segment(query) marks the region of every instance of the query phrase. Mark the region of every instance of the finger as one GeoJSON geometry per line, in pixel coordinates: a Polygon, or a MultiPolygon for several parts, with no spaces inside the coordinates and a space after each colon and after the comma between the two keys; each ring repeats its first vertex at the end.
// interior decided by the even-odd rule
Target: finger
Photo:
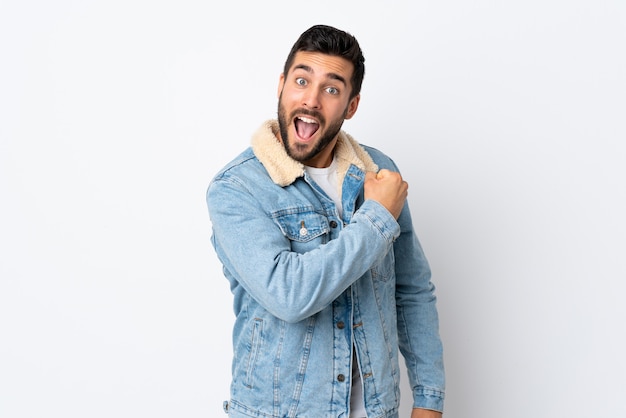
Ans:
{"type": "Polygon", "coordinates": [[[379,179],[386,177],[389,172],[389,170],[385,169],[381,169],[380,171],[376,173],[376,178],[379,179]]]}

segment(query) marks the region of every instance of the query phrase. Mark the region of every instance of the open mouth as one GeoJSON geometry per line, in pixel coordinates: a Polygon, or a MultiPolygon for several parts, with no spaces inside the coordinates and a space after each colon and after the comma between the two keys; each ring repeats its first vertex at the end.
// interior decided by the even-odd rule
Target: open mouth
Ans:
{"type": "Polygon", "coordinates": [[[301,140],[308,140],[316,133],[319,128],[319,124],[316,120],[301,116],[295,118],[294,123],[297,135],[301,140]]]}

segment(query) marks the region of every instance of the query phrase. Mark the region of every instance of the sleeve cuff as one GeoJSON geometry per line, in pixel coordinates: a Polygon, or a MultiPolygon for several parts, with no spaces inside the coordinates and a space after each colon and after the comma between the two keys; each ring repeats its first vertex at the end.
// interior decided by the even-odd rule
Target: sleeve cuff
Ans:
{"type": "Polygon", "coordinates": [[[438,390],[432,389],[421,388],[414,391],[414,397],[413,408],[417,408],[433,410],[440,412],[443,412],[444,400],[444,392],[438,390]]]}
{"type": "Polygon", "coordinates": [[[358,213],[366,217],[390,243],[399,237],[401,231],[400,226],[397,221],[385,207],[377,201],[371,200],[366,200],[360,208],[359,207],[358,213]]]}

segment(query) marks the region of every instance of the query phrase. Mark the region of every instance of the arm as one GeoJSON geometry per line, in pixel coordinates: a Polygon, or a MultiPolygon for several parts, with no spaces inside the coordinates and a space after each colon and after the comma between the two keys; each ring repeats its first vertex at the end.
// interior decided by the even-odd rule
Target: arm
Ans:
{"type": "Polygon", "coordinates": [[[308,252],[300,253],[292,251],[291,243],[268,213],[266,213],[255,195],[264,191],[252,190],[237,178],[222,176],[211,184],[207,192],[207,202],[213,228],[212,242],[229,278],[240,285],[266,309],[277,317],[289,322],[299,321],[321,310],[335,299],[386,253],[400,230],[395,218],[378,202],[368,199],[354,215],[350,224],[344,228],[337,238],[308,252]]]}
{"type": "Polygon", "coordinates": [[[399,344],[407,366],[409,379],[413,394],[413,408],[425,408],[421,410],[414,409],[413,417],[430,417],[434,411],[442,411],[445,387],[442,344],[439,335],[438,314],[436,304],[435,288],[431,281],[431,274],[429,266],[420,244],[413,230],[409,208],[407,204],[398,220],[402,231],[400,236],[393,245],[396,259],[396,292],[399,344]]]}

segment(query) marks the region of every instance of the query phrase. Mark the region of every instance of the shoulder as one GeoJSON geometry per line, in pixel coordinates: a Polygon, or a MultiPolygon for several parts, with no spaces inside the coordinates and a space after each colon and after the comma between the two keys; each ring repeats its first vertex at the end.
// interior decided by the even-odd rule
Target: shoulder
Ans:
{"type": "Polygon", "coordinates": [[[394,171],[399,171],[398,168],[392,158],[377,148],[362,144],[359,145],[367,152],[374,162],[378,165],[379,169],[386,169],[394,171]]]}
{"type": "Polygon", "coordinates": [[[260,165],[250,146],[224,166],[217,172],[211,181],[213,183],[231,177],[246,176],[246,172],[253,171],[255,166],[260,165]]]}
{"type": "Polygon", "coordinates": [[[210,181],[207,188],[206,193],[208,199],[209,195],[219,195],[224,192],[230,192],[237,190],[246,193],[254,194],[254,190],[266,187],[265,184],[271,181],[266,171],[250,147],[245,150],[221,168],[210,181]]]}

